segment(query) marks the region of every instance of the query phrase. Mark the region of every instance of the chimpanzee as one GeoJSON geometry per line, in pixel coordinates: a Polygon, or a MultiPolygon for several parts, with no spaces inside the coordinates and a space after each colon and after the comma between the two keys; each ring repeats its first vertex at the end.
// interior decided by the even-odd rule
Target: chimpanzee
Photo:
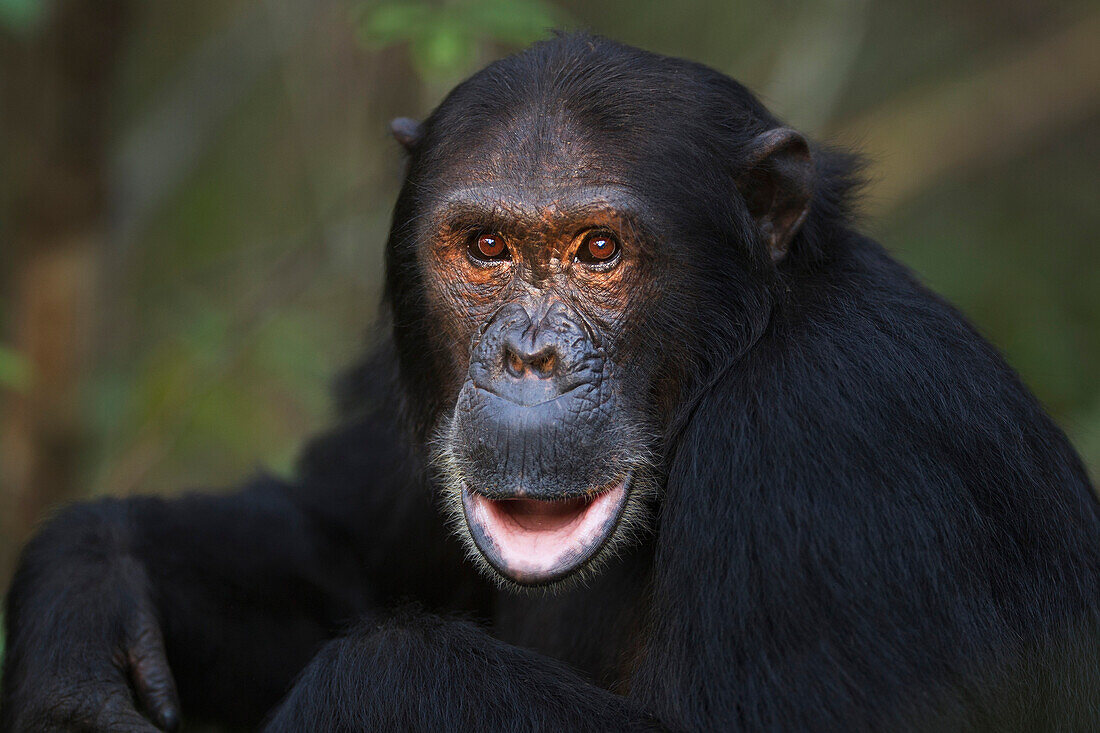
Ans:
{"type": "Polygon", "coordinates": [[[110,500],[75,505],[54,517],[26,548],[9,594],[2,713],[5,730],[147,730],[176,728],[181,717],[281,731],[956,730],[1099,730],[1100,713],[1100,508],[1078,456],[1016,375],[960,315],[854,228],[851,199],[859,181],[856,157],[815,145],[776,120],[745,88],[704,66],[584,35],[562,35],[491,65],[455,89],[423,125],[403,118],[392,126],[409,159],[387,246],[383,325],[373,353],[343,381],[341,425],[306,448],[296,480],[259,477],[234,494],[110,500]]]}

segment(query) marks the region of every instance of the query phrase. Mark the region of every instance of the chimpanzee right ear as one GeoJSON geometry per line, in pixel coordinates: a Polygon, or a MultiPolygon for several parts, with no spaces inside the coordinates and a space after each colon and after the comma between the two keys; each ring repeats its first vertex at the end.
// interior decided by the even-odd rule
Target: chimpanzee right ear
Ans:
{"type": "Polygon", "coordinates": [[[423,126],[419,121],[405,117],[399,117],[392,120],[390,124],[390,129],[393,136],[406,150],[411,152],[423,136],[423,126]]]}

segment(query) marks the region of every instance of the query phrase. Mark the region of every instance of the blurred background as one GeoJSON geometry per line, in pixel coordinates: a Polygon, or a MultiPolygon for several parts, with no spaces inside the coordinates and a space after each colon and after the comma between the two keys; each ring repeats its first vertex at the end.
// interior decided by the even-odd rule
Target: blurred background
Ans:
{"type": "Polygon", "coordinates": [[[651,50],[700,60],[744,82],[791,124],[823,140],[859,147],[871,160],[865,227],[967,314],[1006,355],[1081,450],[1095,479],[1100,468],[1100,9],[1094,0],[1037,3],[1029,0],[409,0],[367,3],[360,0],[0,0],[0,588],[5,587],[15,553],[35,524],[57,503],[95,495],[226,487],[255,470],[289,471],[302,440],[331,418],[329,388],[334,376],[360,353],[379,300],[383,244],[402,169],[399,150],[386,131],[390,117],[425,115],[453,84],[488,61],[546,35],[550,27],[589,29],[651,50]]]}

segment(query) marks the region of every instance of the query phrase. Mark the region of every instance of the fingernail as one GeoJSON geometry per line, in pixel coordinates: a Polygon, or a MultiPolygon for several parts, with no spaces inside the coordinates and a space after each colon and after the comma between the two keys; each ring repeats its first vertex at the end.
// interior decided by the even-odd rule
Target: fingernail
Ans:
{"type": "Polygon", "coordinates": [[[174,708],[169,707],[161,710],[159,714],[160,723],[159,724],[162,729],[171,733],[177,730],[180,724],[180,713],[174,708]]]}

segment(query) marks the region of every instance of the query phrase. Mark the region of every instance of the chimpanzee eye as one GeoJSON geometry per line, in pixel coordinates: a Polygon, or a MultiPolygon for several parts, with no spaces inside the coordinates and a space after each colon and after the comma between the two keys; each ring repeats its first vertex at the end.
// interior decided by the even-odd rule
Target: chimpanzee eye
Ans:
{"type": "Polygon", "coordinates": [[[607,231],[598,230],[586,234],[576,254],[576,260],[588,264],[598,264],[610,263],[620,251],[620,246],[616,237],[607,231]]]}
{"type": "Polygon", "coordinates": [[[510,259],[510,254],[503,239],[499,234],[491,233],[478,233],[470,237],[468,248],[470,256],[477,261],[490,263],[510,259]]]}

